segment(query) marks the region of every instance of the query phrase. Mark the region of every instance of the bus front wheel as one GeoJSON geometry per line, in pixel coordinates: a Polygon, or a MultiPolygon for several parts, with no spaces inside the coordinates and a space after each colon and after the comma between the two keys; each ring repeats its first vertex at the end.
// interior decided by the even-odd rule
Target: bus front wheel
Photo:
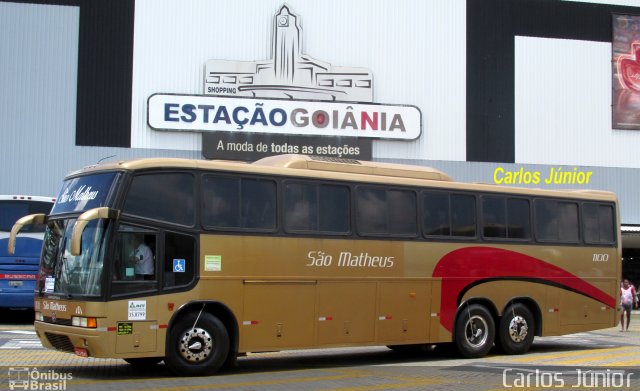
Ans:
{"type": "Polygon", "coordinates": [[[221,368],[225,361],[229,352],[229,338],[227,330],[219,319],[211,314],[203,312],[198,316],[197,312],[189,314],[174,325],[170,331],[165,362],[170,369],[176,374],[185,376],[213,374],[221,368]]]}
{"type": "Polygon", "coordinates": [[[506,354],[522,354],[527,352],[531,346],[534,338],[534,318],[530,310],[523,304],[517,303],[508,307],[504,312],[500,321],[498,333],[497,344],[500,350],[506,354]]]}
{"type": "Polygon", "coordinates": [[[493,346],[495,335],[495,324],[490,312],[484,306],[476,304],[471,304],[464,307],[457,316],[455,326],[455,342],[458,352],[463,356],[467,358],[477,358],[485,356],[493,346]]]}

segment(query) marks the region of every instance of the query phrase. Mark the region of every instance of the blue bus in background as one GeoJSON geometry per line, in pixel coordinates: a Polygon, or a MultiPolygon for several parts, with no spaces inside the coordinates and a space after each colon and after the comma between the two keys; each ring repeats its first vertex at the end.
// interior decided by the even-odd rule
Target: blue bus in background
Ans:
{"type": "Polygon", "coordinates": [[[26,215],[44,213],[48,216],[56,198],[35,196],[5,195],[0,195],[0,308],[25,309],[33,309],[34,303],[34,293],[44,232],[46,228],[44,224],[35,224],[23,227],[16,240],[14,255],[9,255],[8,250],[8,240],[12,227],[18,219],[26,215]]]}

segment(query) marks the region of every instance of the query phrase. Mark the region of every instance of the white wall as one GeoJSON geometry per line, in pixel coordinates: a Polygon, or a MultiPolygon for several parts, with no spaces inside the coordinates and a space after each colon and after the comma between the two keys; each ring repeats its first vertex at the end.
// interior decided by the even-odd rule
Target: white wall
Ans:
{"type": "Polygon", "coordinates": [[[611,55],[611,43],[526,37],[515,37],[515,111],[516,163],[555,164],[612,167],[640,167],[640,160],[636,157],[640,148],[640,130],[612,130],[611,109],[612,100],[611,55]]]}
{"type": "MultiPolygon", "coordinates": [[[[611,129],[610,46],[604,43],[520,37],[515,38],[515,100],[516,164],[465,162],[466,128],[466,0],[417,0],[291,0],[287,2],[301,18],[303,53],[333,65],[370,68],[374,78],[374,102],[416,105],[423,113],[423,136],[415,142],[375,141],[374,159],[436,166],[462,181],[492,182],[495,168],[548,171],[549,165],[580,165],[582,171],[594,171],[590,188],[615,191],[620,197],[623,223],[640,223],[640,206],[638,202],[640,131],[615,131],[611,129]]],[[[272,17],[284,2],[270,0],[136,0],[132,136],[133,148],[75,147],[75,119],[77,80],[79,9],[75,7],[0,2],[0,168],[0,193],[56,195],[64,174],[114,154],[117,160],[141,157],[167,157],[202,158],[200,135],[181,133],[171,134],[152,131],[146,126],[146,103],[149,95],[159,92],[202,94],[205,61],[212,59],[245,60],[252,61],[270,59],[272,17]]],[[[640,0],[618,2],[640,7],[640,0]]]]}
{"type": "Polygon", "coordinates": [[[57,192],[61,177],[68,171],[69,162],[76,157],[71,153],[75,138],[79,13],[78,7],[8,3],[0,2],[0,138],[0,194],[26,194],[52,196],[57,192]]]}
{"type": "MultiPolygon", "coordinates": [[[[374,157],[399,158],[422,158],[464,161],[466,157],[465,91],[466,55],[466,0],[326,0],[320,1],[290,0],[286,2],[299,17],[303,33],[302,48],[303,53],[336,66],[361,67],[369,68],[373,75],[374,102],[396,104],[411,104],[419,107],[423,116],[423,136],[413,142],[374,141],[374,157]]],[[[146,125],[146,103],[149,96],[155,93],[203,94],[204,64],[211,59],[255,61],[271,59],[271,33],[273,16],[285,2],[257,0],[213,1],[209,0],[137,0],[134,51],[132,147],[201,150],[201,138],[199,134],[155,132],[146,125]]]]}

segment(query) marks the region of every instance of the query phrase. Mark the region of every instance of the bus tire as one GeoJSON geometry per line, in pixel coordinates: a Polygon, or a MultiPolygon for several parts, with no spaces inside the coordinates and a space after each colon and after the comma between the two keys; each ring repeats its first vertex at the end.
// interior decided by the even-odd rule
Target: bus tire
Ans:
{"type": "Polygon", "coordinates": [[[455,328],[455,344],[458,351],[463,357],[470,358],[477,358],[485,356],[490,350],[493,345],[495,337],[495,324],[492,315],[484,306],[476,304],[466,305],[461,309],[456,319],[455,328]]]}
{"type": "Polygon", "coordinates": [[[501,318],[498,331],[498,336],[496,340],[498,347],[503,353],[512,355],[526,353],[532,345],[534,338],[535,323],[533,315],[529,309],[524,305],[519,302],[508,307],[504,312],[501,318]]]}
{"type": "Polygon", "coordinates": [[[230,346],[228,333],[222,322],[210,313],[202,312],[198,319],[198,313],[189,314],[179,321],[172,327],[169,335],[165,363],[175,374],[183,376],[204,375],[209,375],[218,371],[226,361],[230,346]],[[197,318],[197,323],[194,327],[197,318]]]}

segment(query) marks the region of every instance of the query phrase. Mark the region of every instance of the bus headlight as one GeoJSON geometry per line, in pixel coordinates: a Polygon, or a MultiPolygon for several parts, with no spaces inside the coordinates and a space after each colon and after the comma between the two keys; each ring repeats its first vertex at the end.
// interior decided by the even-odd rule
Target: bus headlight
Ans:
{"type": "Polygon", "coordinates": [[[97,319],[94,317],[74,317],[76,316],[72,317],[72,325],[75,326],[87,328],[97,328],[97,319]]]}
{"type": "Polygon", "coordinates": [[[35,314],[35,321],[38,321],[43,322],[44,320],[44,318],[41,312],[37,312],[33,313],[35,314]]]}

